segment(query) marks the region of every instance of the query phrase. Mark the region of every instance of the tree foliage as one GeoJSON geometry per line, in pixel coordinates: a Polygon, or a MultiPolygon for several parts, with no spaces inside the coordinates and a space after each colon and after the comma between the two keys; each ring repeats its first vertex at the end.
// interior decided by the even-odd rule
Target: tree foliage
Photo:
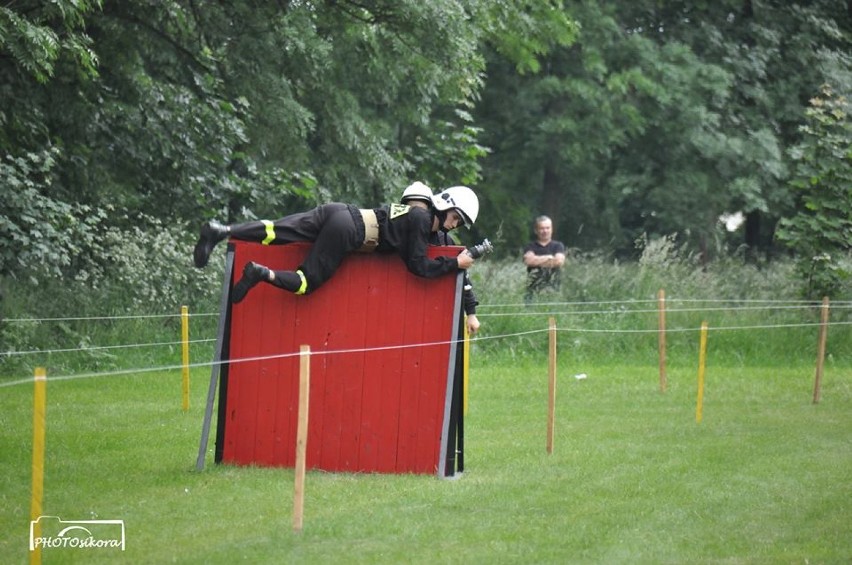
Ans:
{"type": "MultiPolygon", "coordinates": [[[[638,240],[665,236],[707,256],[726,239],[717,220],[723,212],[743,211],[749,219],[741,241],[753,249],[772,250],[776,221],[793,213],[812,213],[796,205],[804,164],[790,148],[817,147],[816,138],[803,128],[809,99],[821,83],[833,84],[835,100],[852,93],[849,40],[852,16],[844,0],[818,0],[797,4],[776,0],[565,2],[558,0],[486,0],[283,2],[184,0],[102,2],[98,0],[19,1],[0,7],[0,253],[0,276],[37,277],[40,272],[73,277],[110,262],[102,243],[115,233],[139,234],[135,228],[184,230],[190,240],[200,219],[212,216],[231,221],[286,214],[323,201],[344,200],[365,205],[392,200],[415,178],[438,188],[464,182],[482,195],[482,214],[470,238],[491,237],[501,254],[514,254],[526,241],[533,216],[548,213],[568,246],[629,254],[638,240]]],[[[831,155],[820,179],[845,167],[831,155]]],[[[792,238],[783,240],[795,251],[805,253],[792,238]]]]}
{"type": "Polygon", "coordinates": [[[72,266],[75,258],[91,240],[94,226],[102,219],[101,214],[72,194],[57,194],[53,187],[61,171],[62,150],[49,141],[51,116],[64,110],[46,105],[46,85],[58,75],[68,71],[75,79],[88,80],[97,77],[98,58],[84,29],[84,17],[100,6],[100,1],[58,0],[50,3],[18,2],[0,8],[0,187],[0,275],[19,273],[34,281],[38,275],[46,272],[53,276],[72,266]]]}
{"type": "Polygon", "coordinates": [[[849,102],[845,97],[836,95],[830,85],[823,85],[820,94],[812,99],[806,122],[802,127],[803,140],[790,151],[794,164],[794,174],[791,183],[796,192],[799,205],[796,215],[782,219],[778,235],[796,252],[798,269],[808,284],[806,290],[810,297],[836,296],[842,291],[852,272],[852,121],[849,102]]]}
{"type": "Polygon", "coordinates": [[[51,2],[16,2],[6,6],[0,6],[0,52],[7,53],[17,67],[41,83],[45,83],[54,76],[57,63],[62,56],[68,56],[76,61],[80,71],[92,76],[97,75],[98,58],[91,46],[91,40],[82,30],[86,15],[102,5],[102,0],[55,0],[51,2]]]}
{"type": "MultiPolygon", "coordinates": [[[[542,212],[554,218],[559,235],[571,246],[633,252],[633,242],[645,234],[656,237],[674,234],[708,256],[724,238],[717,218],[725,212],[743,211],[750,220],[739,241],[756,249],[771,250],[773,225],[787,213],[790,203],[788,148],[797,143],[806,99],[827,76],[848,86],[850,14],[844,2],[828,1],[797,5],[784,2],[733,0],[717,2],[667,2],[641,1],[610,3],[580,2],[566,5],[566,12],[578,22],[581,32],[575,45],[550,51],[539,74],[519,76],[499,52],[489,55],[489,78],[476,116],[484,131],[483,142],[493,150],[484,167],[484,179],[495,195],[488,211],[504,211],[513,201],[521,204],[512,211],[509,241],[522,246],[531,218],[542,212]]],[[[502,213],[487,229],[493,231],[507,217],[502,213]]]]}
{"type": "Polygon", "coordinates": [[[477,46],[486,31],[474,22],[488,11],[479,2],[307,3],[204,2],[182,1],[150,2],[139,0],[102,5],[94,2],[55,2],[41,9],[18,2],[3,10],[0,66],[4,176],[11,186],[27,186],[27,191],[6,195],[0,205],[5,237],[11,242],[4,247],[3,273],[44,266],[53,272],[72,268],[60,234],[72,223],[91,240],[104,236],[96,230],[128,227],[136,214],[149,214],[183,226],[213,214],[233,220],[283,213],[319,201],[335,199],[370,202],[396,198],[411,177],[427,174],[437,182],[461,178],[475,185],[479,158],[484,154],[468,112],[481,85],[483,62],[477,46]],[[33,231],[32,217],[49,227],[51,254],[22,235],[33,231]],[[97,227],[72,217],[75,209],[104,219],[97,227]],[[74,51],[71,46],[90,46],[94,50],[74,51]]]}

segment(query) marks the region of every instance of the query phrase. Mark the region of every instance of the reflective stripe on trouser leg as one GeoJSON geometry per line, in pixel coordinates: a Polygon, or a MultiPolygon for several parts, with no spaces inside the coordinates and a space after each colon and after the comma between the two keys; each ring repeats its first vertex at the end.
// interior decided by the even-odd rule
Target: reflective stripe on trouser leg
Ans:
{"type": "Polygon", "coordinates": [[[295,293],[297,295],[304,295],[306,292],[308,284],[306,278],[304,274],[301,270],[297,270],[296,273],[299,277],[301,281],[301,284],[299,288],[295,293]]]}
{"type": "Polygon", "coordinates": [[[261,221],[265,227],[266,237],[261,243],[264,245],[268,245],[274,241],[275,237],[274,225],[272,221],[266,220],[261,220],[261,221]]]}

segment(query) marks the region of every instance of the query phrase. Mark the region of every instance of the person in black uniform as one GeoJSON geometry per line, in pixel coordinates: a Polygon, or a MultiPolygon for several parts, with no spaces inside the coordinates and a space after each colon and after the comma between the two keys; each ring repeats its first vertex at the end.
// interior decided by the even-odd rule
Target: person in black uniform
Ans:
{"type": "MultiPolygon", "coordinates": [[[[478,301],[467,271],[465,271],[463,286],[463,305],[466,316],[466,324],[468,332],[471,336],[475,335],[481,326],[476,313],[476,308],[478,301]]],[[[404,204],[427,208],[431,206],[433,196],[432,189],[419,181],[412,184],[404,190],[400,201],[404,204]]],[[[440,230],[432,233],[429,240],[429,244],[444,246],[454,246],[458,244],[447,231],[440,230]]]]}
{"type": "Polygon", "coordinates": [[[257,283],[265,282],[299,295],[312,293],[333,276],[347,254],[359,250],[398,253],[411,273],[422,277],[433,278],[461,269],[468,269],[475,261],[468,253],[462,252],[456,258],[444,257],[428,259],[426,249],[431,234],[440,230],[450,230],[462,225],[472,225],[478,215],[479,203],[475,193],[468,187],[458,186],[449,188],[434,196],[430,209],[394,204],[366,210],[342,203],[325,204],[306,212],[293,214],[275,221],[263,220],[225,226],[215,221],[210,221],[201,226],[199,239],[193,252],[195,267],[204,268],[216,244],[227,237],[269,245],[303,242],[314,242],[306,258],[296,271],[274,271],[255,262],[248,262],[232,293],[232,302],[239,303],[257,283]]]}

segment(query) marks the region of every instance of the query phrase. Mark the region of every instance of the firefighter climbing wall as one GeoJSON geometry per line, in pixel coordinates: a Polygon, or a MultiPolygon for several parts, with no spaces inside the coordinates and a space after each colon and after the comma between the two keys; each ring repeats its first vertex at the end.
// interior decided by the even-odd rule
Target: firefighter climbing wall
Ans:
{"type": "MultiPolygon", "coordinates": [[[[452,474],[455,434],[453,412],[459,408],[453,393],[461,347],[457,345],[459,325],[461,282],[457,274],[429,280],[411,275],[397,254],[354,254],[348,257],[333,278],[312,294],[299,297],[267,284],[258,284],[240,304],[228,306],[224,349],[220,385],[216,461],[243,465],[294,466],[297,423],[300,345],[310,345],[312,355],[307,460],[308,469],[355,472],[452,474]]],[[[255,261],[275,269],[296,269],[307,252],[309,244],[268,246],[234,241],[229,244],[235,283],[247,261],[255,261]]],[[[430,256],[456,256],[462,249],[458,247],[430,247],[430,256]]]]}

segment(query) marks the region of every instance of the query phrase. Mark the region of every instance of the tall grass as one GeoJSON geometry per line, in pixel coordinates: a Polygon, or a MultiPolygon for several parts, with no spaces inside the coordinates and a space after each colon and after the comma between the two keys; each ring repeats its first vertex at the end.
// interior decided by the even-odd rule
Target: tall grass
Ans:
{"type": "MultiPolygon", "coordinates": [[[[515,359],[542,353],[548,344],[538,333],[546,330],[549,318],[555,316],[564,352],[579,360],[606,358],[643,363],[653,359],[657,352],[658,292],[663,289],[666,299],[667,352],[673,361],[693,355],[701,322],[708,322],[712,335],[710,343],[716,360],[739,365],[785,365],[816,356],[817,328],[820,318],[819,302],[802,301],[791,263],[780,261],[759,267],[727,258],[703,267],[669,249],[654,249],[634,263],[620,263],[598,255],[575,258],[564,270],[561,290],[541,294],[531,305],[523,305],[524,267],[518,261],[482,262],[473,275],[474,286],[481,303],[477,313],[484,326],[477,346],[480,351],[506,354],[515,359]],[[489,336],[514,336],[494,340],[489,336]]],[[[842,297],[831,309],[831,321],[839,324],[829,329],[829,361],[852,355],[852,335],[849,297],[842,297]]]]}
{"type": "MultiPolygon", "coordinates": [[[[556,317],[564,351],[578,360],[608,358],[629,362],[646,362],[656,353],[658,319],[656,297],[663,288],[667,298],[668,352],[673,362],[693,354],[697,330],[705,320],[713,331],[710,344],[716,360],[735,364],[784,365],[815,356],[818,304],[800,301],[801,285],[795,280],[793,264],[781,260],[762,265],[745,264],[737,258],[723,258],[703,266],[664,239],[647,243],[639,262],[622,263],[597,254],[574,256],[564,270],[561,290],[539,296],[536,304],[523,305],[525,273],[520,260],[480,260],[471,274],[480,304],[478,311],[483,327],[475,347],[480,354],[506,354],[515,359],[541,354],[547,346],[542,336],[550,316],[556,317]]],[[[22,281],[6,281],[0,328],[0,379],[27,377],[37,365],[46,365],[59,374],[169,366],[179,362],[180,304],[191,307],[191,340],[214,340],[221,283],[222,248],[204,272],[188,266],[191,242],[162,237],[171,250],[166,256],[170,267],[144,271],[135,278],[138,289],[128,284],[133,277],[125,273],[116,281],[103,281],[93,287],[90,281],[47,281],[35,286],[22,281]],[[159,295],[158,285],[173,289],[168,300],[144,298],[159,295]],[[29,351],[52,351],[46,354],[20,354],[29,351]]],[[[835,325],[829,330],[828,363],[852,355],[852,336],[849,325],[835,325]]],[[[850,322],[850,296],[837,296],[831,311],[832,323],[850,322]]],[[[133,248],[124,264],[143,267],[147,260],[141,248],[133,248]]],[[[212,342],[199,343],[199,358],[211,357],[212,342]]]]}

